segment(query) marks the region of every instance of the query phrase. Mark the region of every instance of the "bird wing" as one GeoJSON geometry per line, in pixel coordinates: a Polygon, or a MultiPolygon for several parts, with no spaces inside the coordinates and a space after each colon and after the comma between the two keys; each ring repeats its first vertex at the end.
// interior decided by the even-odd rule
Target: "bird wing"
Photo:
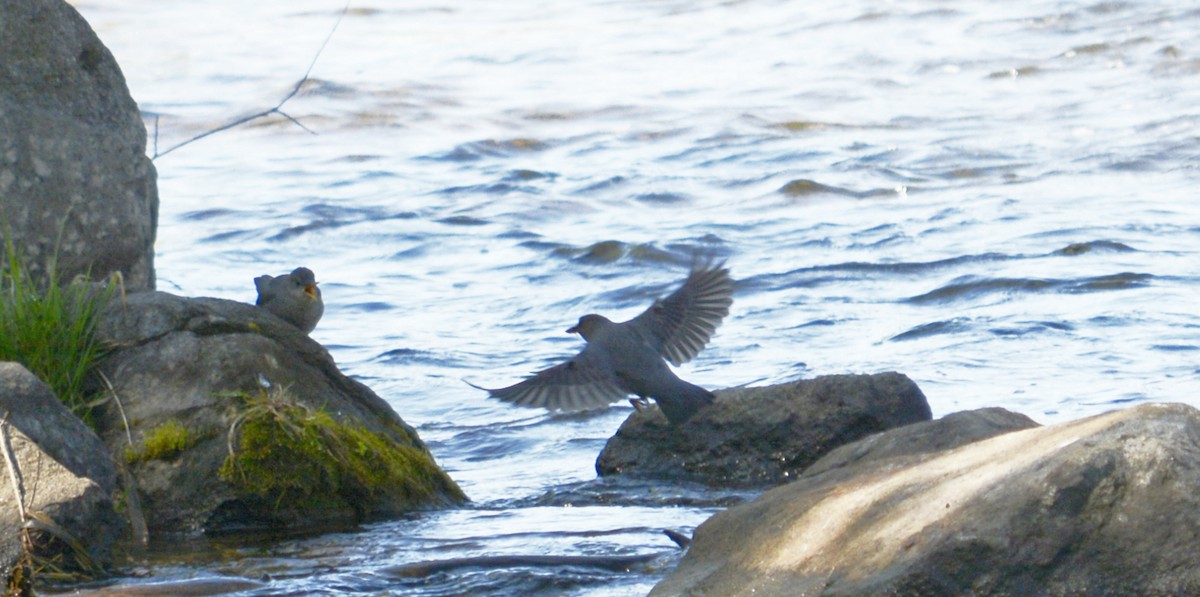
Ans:
{"type": "Polygon", "coordinates": [[[654,348],[670,362],[677,366],[690,360],[702,350],[729,311],[732,302],[733,282],[723,262],[705,264],[694,267],[680,288],[665,298],[658,300],[644,312],[623,325],[631,326],[646,337],[654,348]]]}
{"type": "Polygon", "coordinates": [[[473,386],[487,391],[495,398],[521,406],[546,408],[553,410],[583,410],[602,407],[625,397],[629,394],[620,387],[610,365],[590,345],[576,356],[565,362],[535,373],[515,385],[498,389],[490,389],[473,386]]]}
{"type": "Polygon", "coordinates": [[[255,278],[254,281],[257,293],[256,305],[261,306],[270,300],[273,296],[271,285],[275,277],[270,275],[262,275],[255,278]]]}

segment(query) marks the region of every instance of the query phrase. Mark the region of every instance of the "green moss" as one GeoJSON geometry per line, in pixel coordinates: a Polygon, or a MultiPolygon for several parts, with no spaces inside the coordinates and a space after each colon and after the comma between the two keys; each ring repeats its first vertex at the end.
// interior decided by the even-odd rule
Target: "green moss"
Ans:
{"type": "Polygon", "coordinates": [[[449,493],[454,499],[466,499],[424,449],[402,443],[391,437],[337,421],[327,412],[291,402],[282,391],[247,397],[247,406],[234,430],[236,445],[221,467],[219,475],[240,490],[269,500],[279,507],[298,509],[348,506],[362,516],[379,509],[413,508],[441,500],[449,493]]]}
{"type": "Polygon", "coordinates": [[[189,432],[179,420],[171,419],[146,432],[140,450],[126,449],[126,460],[131,463],[141,461],[161,459],[165,460],[187,449],[196,443],[197,438],[189,432]]]}

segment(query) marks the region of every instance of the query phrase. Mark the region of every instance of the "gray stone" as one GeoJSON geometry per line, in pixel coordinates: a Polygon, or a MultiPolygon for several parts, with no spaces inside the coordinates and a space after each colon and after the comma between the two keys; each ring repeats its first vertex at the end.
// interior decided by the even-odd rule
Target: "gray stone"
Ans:
{"type": "MultiPolygon", "coordinates": [[[[48,520],[66,532],[83,548],[86,559],[80,560],[64,538],[35,530],[34,555],[46,558],[60,558],[60,565],[67,569],[78,568],[83,560],[100,567],[112,565],[112,547],[122,530],[122,523],[114,510],[112,495],[115,485],[115,473],[106,448],[96,435],[62,405],[49,387],[18,363],[0,362],[0,417],[6,422],[10,447],[15,459],[24,496],[24,506],[31,518],[48,520]]],[[[0,555],[0,573],[6,579],[25,550],[21,541],[21,530],[26,522],[19,515],[8,462],[0,458],[0,555]]]]}
{"type": "Polygon", "coordinates": [[[872,375],[835,375],[759,388],[740,388],[717,391],[715,402],[681,425],[671,427],[656,406],[631,415],[608,442],[597,459],[596,468],[600,475],[623,474],[674,480],[691,480],[722,485],[773,485],[789,480],[832,449],[879,431],[931,419],[931,412],[925,397],[908,377],[892,372],[872,375]]]}
{"type": "Polygon", "coordinates": [[[110,493],[116,489],[116,473],[99,437],[54,396],[52,389],[18,363],[0,361],[0,417],[7,415],[9,424],[20,430],[52,458],[76,475],[92,479],[105,491],[110,493]]]}
{"type": "Polygon", "coordinates": [[[869,436],[863,439],[838,448],[820,459],[804,471],[805,477],[838,469],[852,469],[875,461],[891,459],[901,456],[933,454],[1009,432],[1039,426],[1028,416],[1001,408],[992,407],[948,414],[938,419],[913,424],[869,436]]]}
{"type": "Polygon", "coordinates": [[[140,114],[114,58],[75,9],[61,0],[6,0],[0,4],[0,237],[10,232],[15,245],[24,253],[30,272],[41,277],[57,252],[57,270],[66,280],[88,272],[96,280],[121,271],[128,289],[154,288],[153,250],[158,208],[155,168],[145,155],[146,133],[140,114]]]}
{"type": "Polygon", "coordinates": [[[130,426],[135,452],[143,447],[146,437],[171,420],[184,426],[195,443],[175,456],[135,461],[131,466],[151,534],[167,532],[224,532],[265,528],[299,530],[402,513],[412,510],[461,503],[465,498],[456,484],[437,467],[415,431],[366,386],[342,374],[326,350],[294,326],[253,305],[213,298],[184,298],[161,292],[143,292],[110,302],[101,316],[98,334],[115,348],[100,367],[113,385],[116,399],[105,404],[97,421],[102,437],[113,450],[127,446],[126,421],[130,426]],[[285,390],[288,399],[315,411],[324,411],[337,420],[380,435],[394,444],[413,447],[429,461],[432,495],[374,495],[352,504],[332,496],[320,511],[282,508],[246,493],[221,480],[218,472],[229,453],[247,396],[263,393],[262,381],[285,390]]]}
{"type": "MultiPolygon", "coordinates": [[[[1200,411],[1184,404],[1144,405],[1059,425],[1019,430],[936,452],[910,448],[886,435],[924,436],[926,448],[941,442],[933,433],[912,434],[912,427],[876,436],[873,447],[848,446],[833,466],[817,463],[793,483],[770,490],[756,500],[716,514],[696,529],[693,544],[674,573],[656,586],[650,595],[806,595],[815,596],[894,595],[950,596],[969,595],[1200,595],[1200,491],[1200,411]],[[891,458],[882,451],[884,445],[898,449],[891,458]],[[844,458],[859,448],[863,458],[844,458]]],[[[926,426],[925,431],[955,432],[954,425],[926,426]]]]}

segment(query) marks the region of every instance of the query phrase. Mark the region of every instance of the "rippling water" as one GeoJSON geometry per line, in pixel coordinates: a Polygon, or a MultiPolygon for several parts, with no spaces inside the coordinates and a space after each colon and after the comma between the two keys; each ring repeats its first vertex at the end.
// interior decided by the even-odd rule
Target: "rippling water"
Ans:
{"type": "MultiPolygon", "coordinates": [[[[471,506],[337,533],[246,547],[202,542],[141,557],[125,585],[173,579],[249,579],[242,594],[644,594],[679,558],[663,528],[688,532],[712,513],[744,496],[717,489],[596,480],[593,459],[630,410],[554,416],[493,402],[461,381],[504,385],[581,347],[562,331],[586,311],[631,317],[679,281],[696,252],[726,258],[738,282],[732,314],[684,377],[707,387],[775,383],[827,373],[901,371],[919,383],[937,414],[985,406],[1006,406],[1047,424],[1146,401],[1196,402],[1200,340],[1199,299],[1200,11],[1183,1],[983,3],[855,0],[835,6],[766,0],[645,2],[590,0],[578,2],[354,2],[315,65],[310,83],[282,108],[316,135],[276,116],[203,139],[156,159],[162,201],[157,260],[160,290],[251,301],[254,276],[306,265],[317,271],[328,306],[315,335],[346,371],[369,384],[414,426],[473,500],[471,506]],[[648,557],[625,572],[590,566],[497,565],[420,571],[411,565],[450,558],[535,554],[648,557]]],[[[117,57],[161,151],[204,131],[275,105],[301,77],[343,8],[338,1],[92,2],[75,3],[117,57]]]]}

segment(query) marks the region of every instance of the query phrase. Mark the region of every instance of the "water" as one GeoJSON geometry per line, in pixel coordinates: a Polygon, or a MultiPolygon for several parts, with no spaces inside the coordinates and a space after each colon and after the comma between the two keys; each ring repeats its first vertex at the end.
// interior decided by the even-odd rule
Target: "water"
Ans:
{"type": "MultiPolygon", "coordinates": [[[[937,414],[997,405],[1052,423],[1151,401],[1196,402],[1200,337],[1200,205],[1194,193],[1200,180],[1200,11],[1183,1],[981,3],[854,0],[834,6],[772,1],[354,3],[318,60],[310,84],[282,108],[316,135],[276,116],[209,137],[156,159],[162,201],[157,260],[160,290],[252,301],[254,276],[308,265],[322,281],[327,315],[314,333],[347,372],[367,383],[417,429],[474,502],[467,508],[373,524],[348,532],[245,545],[203,541],[138,557],[122,587],[154,581],[247,579],[243,595],[348,594],[644,594],[680,557],[662,529],[688,532],[712,513],[747,496],[710,488],[596,480],[592,462],[630,409],[555,416],[498,404],[461,381],[503,386],[580,348],[563,330],[585,312],[631,317],[680,280],[695,252],[726,258],[738,283],[732,312],[707,349],[680,374],[706,387],[776,383],[823,374],[898,370],[917,381],[937,414]],[[400,574],[397,567],[456,557],[540,554],[650,557],[627,572],[590,567],[495,566],[400,574]]],[[[304,73],[343,5],[328,1],[96,2],[76,2],[120,63],[162,151],[194,135],[275,105],[304,73]]]]}

